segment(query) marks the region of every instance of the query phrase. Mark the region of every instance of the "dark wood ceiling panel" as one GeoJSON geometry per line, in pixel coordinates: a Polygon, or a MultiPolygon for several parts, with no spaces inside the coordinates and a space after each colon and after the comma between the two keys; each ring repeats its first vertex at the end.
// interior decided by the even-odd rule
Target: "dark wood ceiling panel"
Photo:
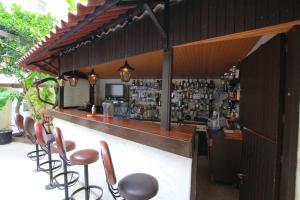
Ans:
{"type": "MultiPolygon", "coordinates": [[[[237,64],[238,61],[246,57],[258,40],[257,36],[252,38],[248,38],[231,40],[221,41],[210,43],[195,44],[193,45],[176,47],[174,50],[174,57],[173,78],[218,78],[225,70],[233,65],[237,64]]],[[[134,67],[133,78],[161,78],[163,58],[163,52],[160,50],[127,58],[130,65],[134,67]]],[[[119,78],[119,74],[117,70],[124,62],[124,59],[121,59],[110,62],[83,69],[82,72],[86,73],[90,72],[93,67],[101,79],[113,78],[119,78]]]]}

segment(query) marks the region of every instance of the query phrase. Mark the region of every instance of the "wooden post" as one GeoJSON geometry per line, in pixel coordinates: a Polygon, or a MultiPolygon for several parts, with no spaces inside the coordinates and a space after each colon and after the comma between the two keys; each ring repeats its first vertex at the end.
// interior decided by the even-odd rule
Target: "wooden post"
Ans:
{"type": "Polygon", "coordinates": [[[169,29],[170,9],[169,0],[165,0],[164,21],[164,27],[166,35],[166,36],[163,40],[163,46],[164,50],[163,57],[164,55],[162,70],[162,94],[161,99],[162,103],[161,110],[161,123],[160,125],[162,130],[170,130],[171,126],[170,127],[171,119],[171,100],[172,80],[173,58],[173,49],[170,45],[169,36],[169,29]]]}
{"type": "Polygon", "coordinates": [[[59,87],[59,92],[58,105],[59,109],[63,109],[64,107],[64,87],[59,87]]]}
{"type": "MultiPolygon", "coordinates": [[[[63,109],[64,107],[64,87],[60,87],[59,85],[58,103],[58,105],[59,109],[63,109]]],[[[58,77],[61,73],[61,61],[60,59],[62,58],[58,57],[58,69],[59,67],[58,77]]]]}
{"type": "Polygon", "coordinates": [[[167,50],[164,50],[164,57],[162,73],[162,94],[161,99],[162,103],[161,110],[161,128],[164,130],[170,130],[171,114],[171,94],[172,78],[173,58],[173,49],[171,48],[167,50]]]}
{"type": "Polygon", "coordinates": [[[93,105],[95,102],[95,86],[94,85],[90,85],[89,88],[90,88],[89,93],[89,99],[90,105],[93,105]]]}

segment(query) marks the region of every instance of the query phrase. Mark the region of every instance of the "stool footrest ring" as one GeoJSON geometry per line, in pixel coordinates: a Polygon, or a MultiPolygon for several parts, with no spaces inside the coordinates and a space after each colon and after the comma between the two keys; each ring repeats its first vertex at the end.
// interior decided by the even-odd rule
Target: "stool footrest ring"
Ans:
{"type": "Polygon", "coordinates": [[[54,172],[60,169],[62,165],[62,164],[61,160],[51,160],[51,161],[46,161],[40,164],[39,167],[41,171],[48,173],[50,170],[48,165],[49,163],[50,162],[52,163],[52,172],[54,172]]]}
{"type": "MultiPolygon", "coordinates": [[[[73,171],[68,171],[67,174],[68,178],[68,182],[67,183],[68,187],[70,187],[76,184],[76,183],[79,179],[79,172],[73,171]]],[[[62,179],[61,182],[59,179],[61,176],[63,180],[64,173],[63,171],[62,173],[60,173],[54,176],[53,179],[55,185],[58,189],[63,190],[65,185],[64,182],[62,179]]]]}
{"type": "Polygon", "coordinates": [[[82,187],[76,190],[71,194],[71,198],[72,198],[79,192],[83,190],[88,190],[90,193],[90,189],[95,189],[100,190],[101,194],[97,197],[96,196],[96,200],[101,200],[101,199],[103,196],[103,189],[101,187],[93,185],[89,185],[88,187],[82,187]]]}
{"type": "Polygon", "coordinates": [[[32,151],[28,153],[27,152],[27,157],[33,161],[36,161],[37,159],[37,155],[35,154],[39,153],[38,154],[39,159],[43,159],[45,157],[46,153],[44,150],[39,150],[37,151],[32,151]]]}

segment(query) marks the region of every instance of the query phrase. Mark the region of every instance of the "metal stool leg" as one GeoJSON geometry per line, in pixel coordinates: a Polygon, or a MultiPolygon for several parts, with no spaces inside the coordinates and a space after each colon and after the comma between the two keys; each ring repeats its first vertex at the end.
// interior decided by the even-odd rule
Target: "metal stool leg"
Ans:
{"type": "Polygon", "coordinates": [[[45,186],[46,190],[51,190],[55,188],[55,185],[53,183],[53,177],[52,162],[51,147],[51,145],[49,144],[47,145],[48,151],[48,159],[49,163],[48,161],[49,169],[49,184],[45,186]]]}
{"type": "Polygon", "coordinates": [[[93,185],[89,185],[88,165],[84,165],[84,187],[82,187],[73,192],[71,196],[72,197],[79,192],[83,190],[84,190],[85,194],[85,200],[89,200],[90,198],[90,192],[91,188],[94,189],[98,189],[96,190],[100,191],[100,195],[96,198],[96,200],[100,200],[102,198],[103,194],[103,189],[101,187],[93,185]]]}
{"type": "Polygon", "coordinates": [[[40,171],[39,164],[40,166],[39,152],[39,145],[37,144],[35,144],[36,148],[36,163],[37,167],[36,168],[36,172],[39,172],[40,171]]]}
{"type": "Polygon", "coordinates": [[[85,186],[85,200],[89,200],[89,186],[88,188],[89,184],[88,169],[88,165],[84,165],[84,172],[85,186]]]}

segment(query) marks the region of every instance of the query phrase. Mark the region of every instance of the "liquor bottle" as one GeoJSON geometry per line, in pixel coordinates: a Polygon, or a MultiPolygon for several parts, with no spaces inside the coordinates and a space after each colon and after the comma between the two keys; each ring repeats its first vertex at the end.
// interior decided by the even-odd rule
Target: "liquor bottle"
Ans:
{"type": "Polygon", "coordinates": [[[189,99],[193,99],[193,93],[191,89],[189,91],[189,99]]]}
{"type": "Polygon", "coordinates": [[[206,80],[204,86],[205,89],[207,89],[209,84],[208,85],[208,80],[206,80]]]}
{"type": "Polygon", "coordinates": [[[210,80],[209,87],[210,89],[214,89],[215,87],[214,81],[212,80],[210,80]]]}
{"type": "Polygon", "coordinates": [[[196,90],[199,90],[200,86],[199,78],[198,80],[197,78],[196,85],[196,90]]]}
{"type": "Polygon", "coordinates": [[[240,72],[239,65],[237,65],[235,72],[235,79],[239,80],[239,76],[240,72]]]}

